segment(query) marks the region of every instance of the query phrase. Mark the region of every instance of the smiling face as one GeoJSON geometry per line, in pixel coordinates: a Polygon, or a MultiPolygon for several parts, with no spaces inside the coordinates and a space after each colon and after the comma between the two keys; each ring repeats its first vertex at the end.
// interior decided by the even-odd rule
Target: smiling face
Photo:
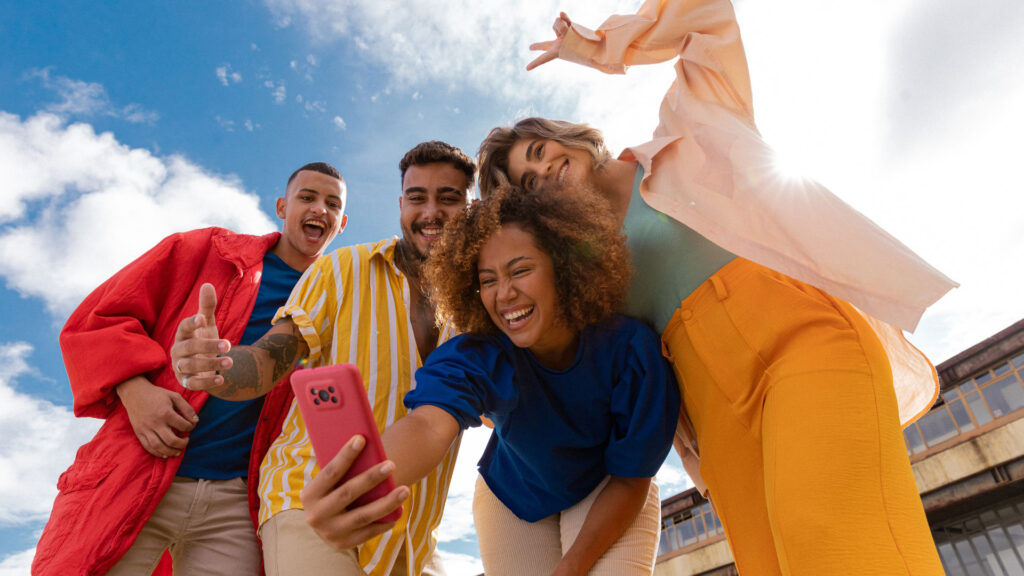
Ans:
{"type": "Polygon", "coordinates": [[[517,347],[529,349],[541,364],[556,369],[568,368],[575,357],[578,333],[568,328],[563,320],[558,304],[555,270],[550,256],[536,245],[533,235],[514,223],[502,226],[489,237],[481,249],[477,268],[481,301],[491,320],[517,347]]]}
{"type": "Polygon", "coordinates": [[[344,212],[346,193],[345,184],[336,178],[313,170],[303,170],[297,173],[287,188],[284,198],[278,198],[276,204],[277,216],[283,220],[281,238],[273,250],[287,265],[302,271],[320,256],[334,237],[344,229],[348,219],[344,212]]]}
{"type": "Polygon", "coordinates": [[[409,166],[403,178],[403,193],[399,200],[400,208],[400,222],[404,239],[419,258],[425,258],[431,245],[440,238],[444,223],[466,207],[468,183],[466,173],[449,162],[433,162],[433,163],[409,166]]]}
{"type": "Polygon", "coordinates": [[[509,150],[508,173],[510,182],[528,191],[536,190],[546,183],[552,183],[560,188],[570,184],[579,184],[589,182],[593,172],[593,160],[588,152],[582,149],[565,146],[552,139],[527,139],[518,140],[509,150]]]}

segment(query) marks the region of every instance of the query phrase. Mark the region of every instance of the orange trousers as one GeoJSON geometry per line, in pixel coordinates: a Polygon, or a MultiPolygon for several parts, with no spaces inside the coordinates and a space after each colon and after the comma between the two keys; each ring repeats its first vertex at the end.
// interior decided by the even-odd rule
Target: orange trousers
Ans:
{"type": "Polygon", "coordinates": [[[738,571],[743,575],[943,575],[943,571],[916,487],[901,431],[888,359],[872,330],[853,307],[813,287],[743,259],[737,259],[721,269],[681,303],[662,337],[683,394],[683,406],[692,422],[700,455],[700,470],[733,552],[738,571]]]}

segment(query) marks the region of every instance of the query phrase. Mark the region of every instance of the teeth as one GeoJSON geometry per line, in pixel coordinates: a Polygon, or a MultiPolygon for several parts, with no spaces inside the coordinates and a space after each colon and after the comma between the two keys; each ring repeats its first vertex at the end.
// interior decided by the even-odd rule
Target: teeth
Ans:
{"type": "Polygon", "coordinates": [[[302,224],[306,225],[318,227],[322,229],[326,229],[326,225],[322,222],[317,220],[307,220],[302,224]]]}
{"type": "Polygon", "coordinates": [[[558,179],[559,183],[564,183],[565,176],[567,172],[568,168],[568,163],[565,163],[559,171],[558,175],[558,179]]]}
{"type": "Polygon", "coordinates": [[[512,322],[519,319],[525,316],[533,311],[533,307],[529,307],[504,314],[503,316],[507,321],[512,322]]]}

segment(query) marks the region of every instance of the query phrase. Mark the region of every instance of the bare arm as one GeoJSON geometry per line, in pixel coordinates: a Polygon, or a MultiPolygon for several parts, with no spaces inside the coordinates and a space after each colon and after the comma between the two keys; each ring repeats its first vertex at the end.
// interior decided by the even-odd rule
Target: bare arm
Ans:
{"type": "Polygon", "coordinates": [[[395,463],[394,479],[397,485],[413,485],[437,467],[442,460],[461,430],[455,418],[444,410],[432,405],[422,405],[413,410],[385,430],[382,439],[387,457],[395,463]]]}
{"type": "Polygon", "coordinates": [[[553,576],[583,575],[587,573],[598,559],[617,541],[644,506],[651,482],[651,478],[628,478],[612,476],[595,500],[574,543],[566,553],[554,571],[553,576]]]}
{"type": "Polygon", "coordinates": [[[178,432],[190,432],[199,420],[194,410],[180,394],[154,385],[145,376],[136,376],[125,381],[116,386],[115,391],[125,408],[134,433],[145,450],[155,456],[165,458],[178,456],[187,445],[189,439],[179,436],[178,432]]]}
{"type": "Polygon", "coordinates": [[[188,389],[203,390],[220,398],[234,401],[247,400],[265,395],[300,361],[308,355],[309,350],[296,325],[289,319],[281,320],[251,346],[231,347],[229,342],[218,338],[218,332],[213,320],[216,306],[216,295],[212,285],[205,284],[201,287],[199,312],[196,316],[184,319],[179,325],[174,344],[171,349],[171,361],[180,382],[188,389]]]}

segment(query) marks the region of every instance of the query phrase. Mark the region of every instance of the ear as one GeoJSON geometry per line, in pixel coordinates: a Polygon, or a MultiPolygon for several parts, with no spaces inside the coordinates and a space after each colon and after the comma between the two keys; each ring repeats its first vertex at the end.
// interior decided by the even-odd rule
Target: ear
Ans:
{"type": "Polygon", "coordinates": [[[347,225],[347,222],[348,218],[347,214],[345,214],[341,217],[337,232],[339,235],[344,230],[347,225]]]}
{"type": "Polygon", "coordinates": [[[276,199],[276,211],[277,217],[283,220],[285,217],[286,198],[280,197],[276,199]]]}
{"type": "Polygon", "coordinates": [[[401,211],[403,207],[403,199],[404,197],[400,195],[398,198],[399,202],[399,206],[400,210],[401,211]]]}

